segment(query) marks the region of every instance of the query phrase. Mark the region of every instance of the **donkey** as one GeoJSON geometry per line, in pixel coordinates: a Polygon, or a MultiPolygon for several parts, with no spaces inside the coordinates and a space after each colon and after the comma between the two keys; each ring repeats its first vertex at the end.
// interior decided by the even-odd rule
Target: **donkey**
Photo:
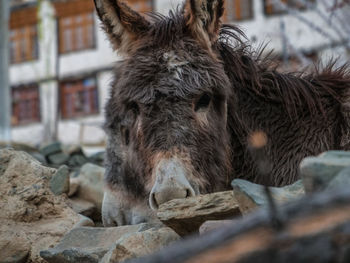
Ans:
{"type": "Polygon", "coordinates": [[[279,73],[273,67],[268,57],[252,49],[239,29],[231,25],[222,25],[220,21],[224,11],[224,0],[187,0],[181,8],[165,17],[158,14],[140,15],[119,0],[95,0],[96,9],[105,31],[113,47],[124,59],[116,65],[110,96],[105,108],[105,129],[108,140],[106,155],[106,168],[105,181],[107,186],[102,209],[104,226],[138,223],[152,217],[158,206],[174,198],[184,198],[201,194],[230,189],[230,182],[236,177],[267,185],[281,186],[297,181],[299,164],[305,156],[315,155],[330,149],[349,149],[350,85],[349,66],[337,68],[331,63],[323,69],[316,69],[313,74],[279,73]],[[264,132],[267,142],[263,149],[266,160],[271,166],[268,174],[262,175],[251,153],[248,140],[251,133],[257,131],[264,132]]]}

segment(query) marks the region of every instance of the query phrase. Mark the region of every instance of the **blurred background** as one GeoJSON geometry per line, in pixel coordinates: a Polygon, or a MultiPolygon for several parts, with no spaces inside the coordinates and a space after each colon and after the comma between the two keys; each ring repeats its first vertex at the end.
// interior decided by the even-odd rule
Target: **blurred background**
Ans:
{"type": "MultiPolygon", "coordinates": [[[[1,51],[0,80],[0,141],[15,141],[37,146],[55,141],[60,141],[66,144],[79,144],[89,147],[104,147],[105,137],[101,128],[103,121],[103,108],[108,96],[109,84],[112,79],[112,67],[120,58],[111,48],[104,34],[101,30],[92,0],[1,0],[1,27],[0,31],[1,51]]],[[[324,64],[332,58],[338,58],[338,65],[350,60],[350,11],[349,0],[226,0],[226,9],[223,22],[237,24],[244,31],[254,47],[259,47],[263,43],[269,44],[266,51],[273,49],[281,71],[289,70],[301,71],[307,66],[320,61],[324,64]]],[[[183,0],[130,0],[126,2],[135,10],[142,12],[156,11],[167,15],[169,9],[174,9],[181,4],[183,0]]]]}

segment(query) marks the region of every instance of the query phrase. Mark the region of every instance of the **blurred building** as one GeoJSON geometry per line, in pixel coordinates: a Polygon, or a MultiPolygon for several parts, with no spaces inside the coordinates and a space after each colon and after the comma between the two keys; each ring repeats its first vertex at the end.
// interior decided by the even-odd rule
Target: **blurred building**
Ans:
{"type": "MultiPolygon", "coordinates": [[[[114,53],[100,28],[98,19],[94,11],[93,0],[42,0],[38,1],[12,0],[10,23],[10,80],[13,98],[12,135],[13,140],[38,144],[53,136],[66,143],[103,144],[105,138],[101,126],[103,122],[103,108],[108,95],[109,84],[112,79],[113,64],[120,58],[114,53]]],[[[277,53],[281,53],[286,39],[281,36],[281,21],[283,21],[285,33],[293,47],[309,58],[315,59],[322,54],[322,58],[335,52],[342,54],[343,50],[330,49],[329,40],[309,26],[305,26],[301,19],[276,8],[267,0],[226,0],[225,22],[238,23],[255,46],[263,42],[269,42],[269,48],[274,48],[277,53]]],[[[166,14],[168,10],[176,8],[183,1],[179,0],[128,0],[129,5],[136,10],[143,12],[156,11],[166,14]]],[[[294,10],[299,10],[299,16],[306,17],[326,30],[328,25],[316,12],[297,1],[281,0],[294,10]]]]}

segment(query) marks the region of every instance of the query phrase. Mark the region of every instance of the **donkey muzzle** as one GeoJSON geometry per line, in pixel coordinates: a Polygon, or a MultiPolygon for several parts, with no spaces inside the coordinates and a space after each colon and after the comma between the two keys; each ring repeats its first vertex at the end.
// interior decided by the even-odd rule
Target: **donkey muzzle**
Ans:
{"type": "Polygon", "coordinates": [[[179,199],[188,197],[195,196],[195,192],[188,180],[186,175],[188,173],[183,163],[179,159],[175,158],[165,159],[160,160],[155,169],[155,182],[149,197],[149,201],[150,207],[154,210],[158,209],[159,205],[164,203],[173,199],[179,199]]]}

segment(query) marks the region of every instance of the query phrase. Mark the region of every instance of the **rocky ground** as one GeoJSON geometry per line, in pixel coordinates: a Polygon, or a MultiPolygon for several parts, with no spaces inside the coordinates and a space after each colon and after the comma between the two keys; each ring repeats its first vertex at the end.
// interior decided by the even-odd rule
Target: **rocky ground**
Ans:
{"type": "MultiPolygon", "coordinates": [[[[297,204],[302,207],[298,210],[303,212],[303,198],[313,201],[314,195],[328,193],[322,200],[332,203],[341,186],[349,189],[350,179],[350,152],[331,151],[316,157],[305,158],[300,167],[301,179],[292,185],[281,188],[270,187],[268,191],[263,186],[237,179],[232,182],[233,191],[210,194],[179,200],[173,200],[160,206],[157,216],[162,223],[146,223],[137,225],[103,228],[101,222],[101,206],[103,195],[103,152],[87,157],[79,146],[64,146],[57,142],[38,149],[25,145],[15,144],[11,150],[3,146],[0,151],[0,262],[120,262],[149,255],[158,252],[138,262],[256,262],[252,256],[261,250],[261,240],[257,234],[250,237],[245,231],[246,224],[257,227],[256,233],[261,233],[264,238],[271,235],[265,245],[276,238],[267,225],[266,220],[275,222],[274,213],[285,210],[284,206],[297,204]],[[231,253],[227,253],[226,242],[232,243],[231,253]],[[216,245],[211,244],[213,234],[225,232],[214,238],[216,245]],[[187,249],[186,257],[179,255],[187,249]],[[242,242],[247,236],[250,241],[242,242]],[[213,247],[219,250],[211,252],[213,247]],[[189,249],[196,245],[200,246],[193,249],[189,249]],[[237,225],[243,225],[237,230],[237,225]],[[189,239],[189,244],[183,247],[189,239]],[[238,251],[233,256],[232,251],[238,251]],[[230,236],[226,233],[235,233],[230,236]]],[[[332,220],[322,214],[325,222],[331,222],[339,213],[338,220],[332,226],[350,224],[350,211],[343,208],[332,212],[332,220]]],[[[349,261],[324,261],[328,262],[350,262],[350,231],[343,237],[341,242],[336,243],[343,254],[342,258],[349,261]]],[[[324,229],[329,229],[329,225],[320,226],[310,223],[317,234],[326,233],[324,229]]],[[[308,211],[314,216],[319,213],[314,204],[308,211]]],[[[350,207],[350,201],[341,203],[346,207],[350,207]]],[[[283,262],[269,259],[265,262],[283,262]]],[[[327,236],[333,236],[333,232],[327,232],[327,236]]],[[[307,260],[294,262],[312,262],[307,260]]]]}

